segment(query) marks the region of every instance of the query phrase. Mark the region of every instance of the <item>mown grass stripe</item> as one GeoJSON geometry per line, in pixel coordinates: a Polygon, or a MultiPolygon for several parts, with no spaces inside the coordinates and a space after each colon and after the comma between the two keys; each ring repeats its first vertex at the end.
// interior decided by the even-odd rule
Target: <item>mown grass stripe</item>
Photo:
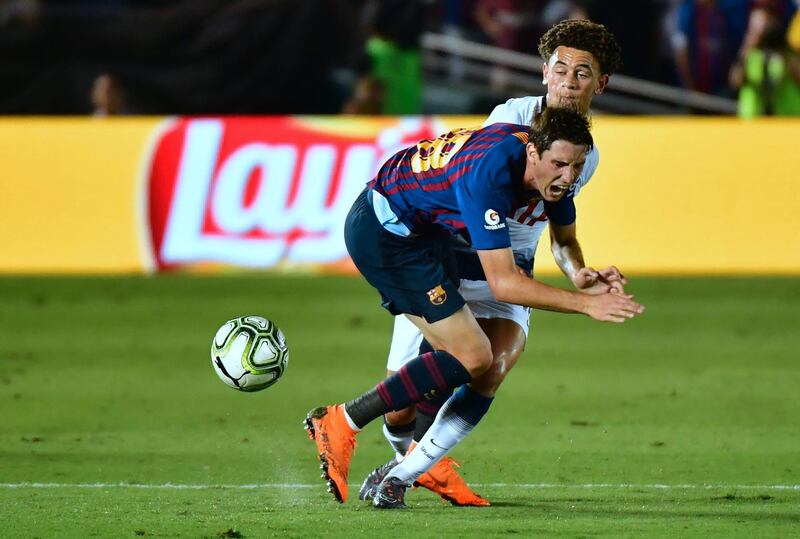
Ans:
{"type": "MultiPolygon", "coordinates": [[[[654,490],[773,490],[800,491],[800,485],[747,485],[725,484],[625,484],[604,483],[600,484],[564,484],[542,483],[475,483],[473,487],[480,488],[557,489],[588,489],[633,490],[639,489],[654,490]]],[[[320,488],[322,484],[276,483],[246,484],[176,484],[172,483],[156,484],[126,483],[57,483],[21,482],[19,483],[0,483],[0,488],[11,489],[38,488],[42,489],[75,488],[95,489],[110,488],[197,490],[229,489],[234,490],[269,489],[295,489],[320,488]]]]}

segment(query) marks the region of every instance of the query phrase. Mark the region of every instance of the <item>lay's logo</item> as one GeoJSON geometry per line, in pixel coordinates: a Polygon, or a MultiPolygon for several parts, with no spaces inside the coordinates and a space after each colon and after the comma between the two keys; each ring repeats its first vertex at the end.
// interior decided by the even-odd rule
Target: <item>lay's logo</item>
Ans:
{"type": "Polygon", "coordinates": [[[264,268],[281,262],[325,264],[348,260],[343,238],[344,221],[353,201],[387,156],[433,134],[434,122],[428,119],[364,121],[282,117],[235,117],[202,119],[180,119],[167,126],[155,143],[148,170],[147,206],[153,257],[159,269],[191,264],[215,263],[264,268]]]}

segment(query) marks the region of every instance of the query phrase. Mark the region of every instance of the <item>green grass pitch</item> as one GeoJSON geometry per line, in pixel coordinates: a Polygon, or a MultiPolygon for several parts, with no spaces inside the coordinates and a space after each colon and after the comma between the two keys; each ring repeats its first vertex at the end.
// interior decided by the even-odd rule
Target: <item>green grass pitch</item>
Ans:
{"type": "Polygon", "coordinates": [[[648,309],[644,316],[622,326],[599,324],[584,317],[535,312],[529,346],[481,426],[453,453],[466,479],[495,503],[492,508],[455,508],[424,491],[408,492],[409,511],[381,512],[359,502],[353,494],[364,475],[391,455],[376,421],[361,434],[351,470],[351,497],[346,505],[337,505],[323,489],[313,448],[300,424],[308,408],[349,398],[372,386],[383,375],[391,325],[372,290],[359,278],[249,274],[112,278],[0,277],[0,537],[496,537],[797,537],[800,533],[800,288],[799,278],[633,278],[629,288],[648,309]],[[209,360],[210,339],[223,320],[241,314],[261,314],[275,321],[285,332],[291,353],[287,375],[276,385],[255,395],[233,391],[216,378],[209,360]]]}

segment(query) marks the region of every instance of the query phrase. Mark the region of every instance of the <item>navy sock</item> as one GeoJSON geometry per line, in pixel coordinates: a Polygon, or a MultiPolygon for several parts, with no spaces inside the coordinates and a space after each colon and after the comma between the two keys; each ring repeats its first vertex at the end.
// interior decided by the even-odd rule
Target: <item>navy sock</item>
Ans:
{"type": "Polygon", "coordinates": [[[478,423],[488,410],[495,397],[485,397],[468,386],[464,385],[455,392],[452,398],[448,403],[448,413],[457,416],[466,423],[473,427],[478,423]]]}
{"type": "Polygon", "coordinates": [[[452,389],[437,394],[431,399],[418,402],[416,405],[416,415],[417,419],[416,426],[414,430],[414,440],[419,442],[430,427],[439,411],[444,404],[450,397],[453,393],[452,389]]]}
{"type": "Polygon", "coordinates": [[[361,428],[374,419],[390,411],[397,411],[423,400],[432,399],[472,380],[469,371],[452,355],[441,350],[424,354],[408,362],[393,375],[381,382],[374,388],[345,404],[346,411],[355,424],[361,428]]]}
{"type": "Polygon", "coordinates": [[[422,355],[408,362],[393,375],[380,383],[376,388],[384,403],[393,410],[399,410],[415,403],[432,400],[445,393],[449,393],[454,388],[471,381],[471,376],[468,370],[452,355],[443,351],[434,351],[422,355]]]}
{"type": "Polygon", "coordinates": [[[429,352],[433,352],[435,351],[428,341],[424,338],[423,338],[420,344],[418,354],[422,355],[429,352]]]}
{"type": "Polygon", "coordinates": [[[386,419],[384,415],[384,424],[389,432],[393,434],[401,435],[410,433],[414,431],[416,423],[416,419],[412,419],[409,423],[405,424],[397,425],[391,425],[386,422],[386,419]]]}

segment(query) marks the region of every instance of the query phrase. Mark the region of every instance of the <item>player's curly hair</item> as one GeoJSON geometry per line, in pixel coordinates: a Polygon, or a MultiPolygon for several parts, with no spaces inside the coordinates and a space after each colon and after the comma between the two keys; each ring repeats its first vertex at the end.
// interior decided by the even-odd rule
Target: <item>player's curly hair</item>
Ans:
{"type": "Polygon", "coordinates": [[[577,145],[586,145],[587,151],[593,148],[593,138],[590,132],[590,122],[585,116],[574,110],[562,107],[547,107],[533,119],[528,135],[528,141],[534,145],[539,156],[549,149],[556,140],[565,140],[577,145]]]}
{"type": "Polygon", "coordinates": [[[582,50],[591,53],[599,62],[601,73],[610,75],[618,70],[621,64],[621,49],[614,35],[603,25],[586,20],[564,20],[551,27],[542,37],[539,43],[538,51],[546,63],[559,46],[564,46],[582,50]]]}

